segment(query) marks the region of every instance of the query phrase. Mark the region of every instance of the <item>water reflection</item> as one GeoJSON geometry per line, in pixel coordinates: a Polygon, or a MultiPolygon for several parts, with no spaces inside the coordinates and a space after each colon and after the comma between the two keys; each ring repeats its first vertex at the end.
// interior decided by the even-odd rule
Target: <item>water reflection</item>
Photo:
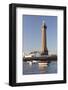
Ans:
{"type": "Polygon", "coordinates": [[[57,61],[51,61],[50,63],[45,61],[46,60],[42,61],[43,60],[37,61],[34,60],[30,61],[26,61],[28,62],[23,61],[23,73],[24,75],[37,74],[44,74],[47,73],[45,74],[50,73],[57,73],[57,61]]]}
{"type": "Polygon", "coordinates": [[[38,65],[40,72],[40,73],[44,73],[45,72],[48,65],[48,62],[44,60],[44,61],[41,60],[38,64],[38,65]]]}
{"type": "Polygon", "coordinates": [[[32,61],[27,61],[27,62],[31,68],[32,65],[32,61]]]}

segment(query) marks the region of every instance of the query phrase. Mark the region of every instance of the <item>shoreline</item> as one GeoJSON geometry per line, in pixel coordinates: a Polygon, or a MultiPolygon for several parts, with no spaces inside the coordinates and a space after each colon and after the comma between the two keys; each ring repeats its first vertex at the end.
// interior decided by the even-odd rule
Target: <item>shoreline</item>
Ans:
{"type": "Polygon", "coordinates": [[[57,56],[51,56],[45,57],[41,56],[43,57],[23,57],[23,61],[31,61],[35,60],[38,61],[56,61],[57,60],[57,56]]]}

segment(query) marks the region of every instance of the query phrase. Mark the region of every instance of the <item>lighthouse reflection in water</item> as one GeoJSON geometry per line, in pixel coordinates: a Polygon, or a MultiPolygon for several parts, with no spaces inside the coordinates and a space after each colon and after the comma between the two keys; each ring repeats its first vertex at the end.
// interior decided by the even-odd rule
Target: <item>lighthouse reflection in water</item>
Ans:
{"type": "Polygon", "coordinates": [[[23,61],[23,74],[25,75],[38,74],[48,74],[51,73],[49,74],[53,73],[57,73],[57,61],[52,61],[48,62],[44,61],[37,61],[33,60],[32,62],[30,61],[26,61],[28,62],[23,61]]]}

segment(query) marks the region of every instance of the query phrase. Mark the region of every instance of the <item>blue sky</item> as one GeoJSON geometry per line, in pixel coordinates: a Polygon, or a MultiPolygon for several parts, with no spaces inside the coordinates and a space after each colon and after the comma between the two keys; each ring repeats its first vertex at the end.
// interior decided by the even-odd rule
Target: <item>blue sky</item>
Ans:
{"type": "Polygon", "coordinates": [[[54,54],[58,53],[57,52],[57,16],[37,16],[33,15],[35,16],[31,15],[26,15],[22,16],[23,20],[22,19],[23,23],[23,28],[22,26],[24,34],[23,35],[24,39],[23,37],[23,51],[26,53],[28,53],[32,51],[40,51],[41,49],[41,27],[43,20],[45,21],[47,28],[46,32],[47,36],[47,46],[49,53],[54,54]]]}

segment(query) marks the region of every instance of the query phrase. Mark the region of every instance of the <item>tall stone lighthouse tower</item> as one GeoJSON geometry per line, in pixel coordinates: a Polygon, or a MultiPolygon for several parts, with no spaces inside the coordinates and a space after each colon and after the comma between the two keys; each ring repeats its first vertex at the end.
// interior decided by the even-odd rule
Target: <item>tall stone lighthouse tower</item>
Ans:
{"type": "Polygon", "coordinates": [[[44,21],[43,21],[41,29],[42,35],[42,50],[41,55],[48,55],[47,42],[46,31],[47,27],[44,21]]]}

